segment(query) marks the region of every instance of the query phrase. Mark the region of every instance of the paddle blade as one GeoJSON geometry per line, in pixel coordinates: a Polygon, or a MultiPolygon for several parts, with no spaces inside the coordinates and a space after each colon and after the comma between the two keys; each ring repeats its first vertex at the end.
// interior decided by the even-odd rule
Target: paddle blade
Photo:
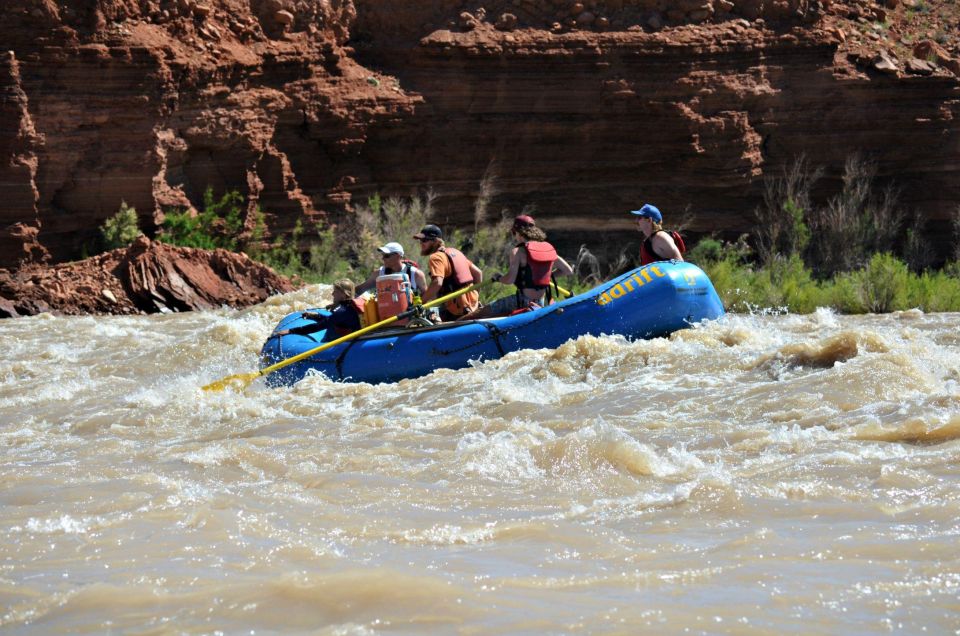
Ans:
{"type": "Polygon", "coordinates": [[[250,383],[261,375],[258,371],[257,373],[238,374],[227,376],[202,387],[202,390],[207,391],[218,392],[222,391],[228,387],[230,387],[237,391],[243,391],[250,383]]]}

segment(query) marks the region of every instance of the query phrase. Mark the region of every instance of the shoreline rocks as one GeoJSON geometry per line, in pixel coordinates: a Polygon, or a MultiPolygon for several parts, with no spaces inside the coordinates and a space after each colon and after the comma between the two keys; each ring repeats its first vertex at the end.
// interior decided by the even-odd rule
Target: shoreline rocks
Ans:
{"type": "Polygon", "coordinates": [[[55,265],[29,264],[15,271],[0,269],[0,319],[50,312],[66,315],[127,315],[215,309],[222,306],[245,307],[262,302],[272,294],[290,292],[296,287],[291,281],[244,254],[221,250],[205,250],[171,246],[142,237],[129,246],[79,261],[55,265]]]}

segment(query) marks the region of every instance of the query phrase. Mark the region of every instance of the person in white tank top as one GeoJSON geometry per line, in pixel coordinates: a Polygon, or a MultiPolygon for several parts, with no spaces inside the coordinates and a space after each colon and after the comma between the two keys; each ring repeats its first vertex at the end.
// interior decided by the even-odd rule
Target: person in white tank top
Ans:
{"type": "Polygon", "coordinates": [[[368,290],[376,287],[376,279],[380,276],[395,273],[405,273],[410,281],[412,293],[422,295],[427,286],[425,275],[420,269],[411,263],[404,263],[404,250],[400,243],[390,242],[377,249],[383,260],[383,265],[361,284],[357,286],[356,291],[358,295],[368,290]]]}

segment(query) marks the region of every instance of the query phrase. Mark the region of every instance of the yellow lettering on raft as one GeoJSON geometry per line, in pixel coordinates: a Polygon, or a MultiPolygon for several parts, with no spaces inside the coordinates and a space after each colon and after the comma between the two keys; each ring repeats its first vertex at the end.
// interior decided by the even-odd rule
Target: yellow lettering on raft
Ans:
{"type": "MultiPolygon", "coordinates": [[[[658,277],[666,277],[667,275],[659,266],[655,266],[645,267],[638,271],[633,272],[629,277],[601,294],[597,299],[598,305],[606,305],[614,300],[624,296],[626,293],[635,291],[635,285],[637,289],[648,283],[652,282],[653,278],[650,273],[651,272],[658,277]]],[[[688,273],[684,275],[686,276],[689,283],[691,280],[688,273]]]]}

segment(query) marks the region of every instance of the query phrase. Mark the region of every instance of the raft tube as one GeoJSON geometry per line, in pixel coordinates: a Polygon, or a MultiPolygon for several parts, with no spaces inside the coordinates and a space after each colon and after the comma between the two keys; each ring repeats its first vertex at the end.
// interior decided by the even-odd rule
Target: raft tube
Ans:
{"type": "MultiPolygon", "coordinates": [[[[581,294],[543,308],[507,317],[448,323],[418,328],[385,328],[360,336],[269,374],[266,382],[272,386],[291,385],[313,371],[337,381],[379,383],[423,376],[441,368],[455,369],[467,367],[471,362],[497,359],[512,351],[530,348],[555,348],[567,341],[585,335],[621,335],[631,339],[662,337],[701,321],[716,319],[724,314],[723,305],[708,277],[696,266],[688,262],[666,261],[640,267],[581,294]]],[[[296,311],[280,321],[261,350],[260,369],[314,348],[337,337],[323,330],[307,335],[276,335],[280,331],[312,323],[296,311]]],[[[322,308],[308,311],[323,313],[322,308]]]]}

